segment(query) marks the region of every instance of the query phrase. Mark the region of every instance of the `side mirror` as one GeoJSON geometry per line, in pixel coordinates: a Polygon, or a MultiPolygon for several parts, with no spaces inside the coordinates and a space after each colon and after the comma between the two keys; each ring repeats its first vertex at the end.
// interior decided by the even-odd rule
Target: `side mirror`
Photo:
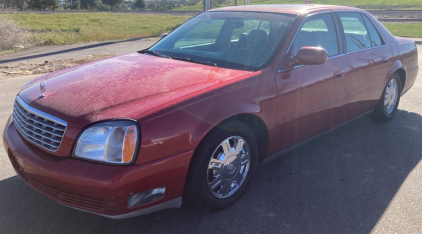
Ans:
{"type": "Polygon", "coordinates": [[[167,36],[169,33],[163,33],[160,38],[160,40],[167,36]]]}
{"type": "Polygon", "coordinates": [[[328,57],[327,51],[323,48],[319,47],[313,47],[303,46],[298,52],[295,58],[297,64],[295,65],[319,65],[325,63],[328,57]]]}

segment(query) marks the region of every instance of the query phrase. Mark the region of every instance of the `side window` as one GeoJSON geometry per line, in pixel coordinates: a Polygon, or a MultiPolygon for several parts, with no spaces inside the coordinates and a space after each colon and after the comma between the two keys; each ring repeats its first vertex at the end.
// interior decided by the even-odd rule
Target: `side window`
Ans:
{"type": "Polygon", "coordinates": [[[372,23],[367,17],[368,16],[362,15],[363,18],[368,29],[371,42],[371,45],[374,46],[378,46],[383,45],[385,44],[381,38],[379,33],[375,27],[372,23]]]}
{"type": "Polygon", "coordinates": [[[187,33],[175,43],[174,48],[182,49],[201,44],[208,43],[215,43],[216,40],[225,20],[211,20],[203,22],[202,23],[198,25],[189,32],[187,33]]]}
{"type": "Polygon", "coordinates": [[[333,20],[331,14],[322,14],[309,17],[305,22],[302,27],[299,31],[293,43],[294,47],[293,53],[295,56],[301,47],[305,46],[320,47],[324,48],[327,52],[329,56],[331,56],[339,54],[338,41],[336,32],[333,20]]]}
{"type": "Polygon", "coordinates": [[[347,49],[348,52],[351,52],[371,47],[370,38],[364,22],[360,14],[358,13],[339,13],[340,18],[343,28],[346,41],[347,49]]]}

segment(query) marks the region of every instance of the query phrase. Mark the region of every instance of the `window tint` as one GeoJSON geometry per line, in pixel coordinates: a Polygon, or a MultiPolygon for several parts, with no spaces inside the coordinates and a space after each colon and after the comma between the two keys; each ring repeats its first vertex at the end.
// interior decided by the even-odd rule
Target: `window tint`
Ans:
{"type": "Polygon", "coordinates": [[[221,19],[219,20],[208,20],[201,23],[195,28],[189,32],[184,35],[181,39],[174,44],[174,48],[178,48],[180,49],[184,48],[188,48],[191,46],[206,43],[215,43],[216,40],[225,20],[221,19]]]}
{"type": "Polygon", "coordinates": [[[362,15],[363,18],[368,29],[371,42],[372,47],[373,46],[377,46],[385,44],[384,43],[381,38],[378,31],[377,30],[370,20],[364,15],[362,15]]]}
{"type": "Polygon", "coordinates": [[[347,47],[347,51],[350,52],[371,47],[371,43],[370,40],[369,35],[365,26],[365,24],[360,14],[358,13],[339,13],[340,19],[343,26],[346,42],[347,47]]]}
{"type": "Polygon", "coordinates": [[[294,54],[295,56],[301,47],[305,46],[321,47],[327,50],[328,56],[339,55],[338,42],[335,28],[331,14],[323,14],[321,15],[316,15],[311,17],[306,20],[302,27],[299,31],[293,43],[294,47],[294,54]]]}
{"type": "Polygon", "coordinates": [[[205,12],[191,19],[176,29],[149,49],[163,55],[171,57],[184,59],[189,62],[197,62],[225,68],[255,71],[267,66],[277,54],[284,42],[285,34],[290,28],[294,20],[297,16],[293,15],[276,13],[234,12],[205,12]]]}

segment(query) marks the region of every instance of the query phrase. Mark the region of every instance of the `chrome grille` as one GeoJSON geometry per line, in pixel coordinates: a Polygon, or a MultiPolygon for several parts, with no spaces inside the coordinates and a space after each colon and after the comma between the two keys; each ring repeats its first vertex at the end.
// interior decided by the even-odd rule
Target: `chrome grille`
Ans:
{"type": "Polygon", "coordinates": [[[43,148],[53,152],[57,151],[60,145],[67,123],[64,121],[46,113],[38,110],[32,107],[27,104],[18,96],[17,97],[14,106],[13,118],[17,129],[27,140],[43,148]]]}

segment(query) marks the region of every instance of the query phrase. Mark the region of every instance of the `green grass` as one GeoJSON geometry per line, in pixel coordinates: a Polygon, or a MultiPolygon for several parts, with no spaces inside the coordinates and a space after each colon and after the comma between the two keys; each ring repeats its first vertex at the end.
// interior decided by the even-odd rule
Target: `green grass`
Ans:
{"type": "Polygon", "coordinates": [[[422,24],[420,23],[384,23],[384,25],[392,34],[396,36],[407,37],[417,37],[422,38],[422,24]]]}
{"type": "MultiPolygon", "coordinates": [[[[76,43],[80,43],[94,41],[104,41],[119,40],[137,37],[158,36],[165,32],[169,32],[193,16],[146,15],[140,14],[91,13],[68,13],[66,14],[10,14],[6,15],[13,20],[21,27],[31,31],[30,42],[36,45],[52,45],[76,43]]],[[[395,36],[422,37],[422,24],[418,23],[386,23],[384,24],[395,36]]]]}
{"type": "Polygon", "coordinates": [[[52,45],[96,41],[101,41],[118,40],[139,37],[158,36],[165,32],[171,31],[179,25],[188,20],[191,16],[152,15],[136,14],[95,13],[77,13],[55,14],[34,14],[9,14],[8,17],[16,22],[18,26],[31,31],[30,41],[36,44],[52,45]]]}
{"type": "MultiPolygon", "coordinates": [[[[416,9],[422,9],[422,0],[370,0],[372,1],[364,0],[312,0],[313,5],[314,4],[343,5],[352,6],[358,6],[365,9],[378,9],[381,4],[383,9],[389,8],[416,9]]],[[[303,4],[305,0],[250,0],[249,5],[263,4],[303,4]]],[[[203,3],[201,2],[196,5],[192,6],[185,6],[172,9],[178,11],[199,11],[203,10],[203,3]]],[[[229,6],[234,6],[234,0],[226,0],[225,3],[212,7],[215,8],[229,6]]],[[[244,1],[238,0],[238,5],[244,5],[244,1]]],[[[213,2],[217,2],[216,0],[213,2]]]]}

